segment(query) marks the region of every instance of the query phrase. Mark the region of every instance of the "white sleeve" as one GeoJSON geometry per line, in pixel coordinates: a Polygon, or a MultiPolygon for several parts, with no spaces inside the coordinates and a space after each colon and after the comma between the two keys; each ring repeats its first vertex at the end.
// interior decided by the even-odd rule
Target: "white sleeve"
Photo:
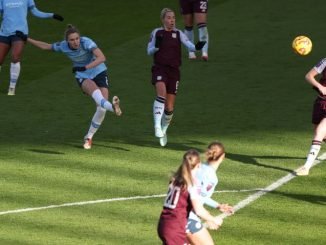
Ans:
{"type": "Polygon", "coordinates": [[[195,199],[200,200],[200,195],[199,195],[197,187],[194,185],[195,186],[190,186],[188,187],[188,191],[190,195],[190,199],[192,200],[195,199]]]}
{"type": "Polygon", "coordinates": [[[314,68],[320,75],[322,72],[323,72],[326,67],[326,58],[325,58],[321,60],[314,68]]]}
{"type": "Polygon", "coordinates": [[[189,50],[193,52],[196,51],[195,45],[191,42],[183,32],[179,30],[180,35],[180,39],[181,41],[188,49],[189,50]]]}
{"type": "Polygon", "coordinates": [[[153,55],[156,51],[160,50],[159,49],[155,47],[156,38],[155,37],[157,30],[155,29],[151,34],[149,42],[147,48],[147,54],[149,55],[153,55]]]}

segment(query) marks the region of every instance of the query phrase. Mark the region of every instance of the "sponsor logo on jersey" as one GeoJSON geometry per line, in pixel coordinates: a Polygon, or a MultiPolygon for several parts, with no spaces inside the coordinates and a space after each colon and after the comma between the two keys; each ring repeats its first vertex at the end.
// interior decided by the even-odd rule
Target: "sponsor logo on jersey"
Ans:
{"type": "Polygon", "coordinates": [[[177,36],[177,34],[176,33],[172,33],[172,38],[176,38],[177,36]]]}
{"type": "Polygon", "coordinates": [[[157,80],[162,80],[162,76],[157,76],[157,80]]]}

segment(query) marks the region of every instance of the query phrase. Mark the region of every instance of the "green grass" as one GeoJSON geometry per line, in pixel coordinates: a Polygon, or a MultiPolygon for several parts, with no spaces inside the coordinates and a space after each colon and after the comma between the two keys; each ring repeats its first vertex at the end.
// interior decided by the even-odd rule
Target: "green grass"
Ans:
{"type": "MultiPolygon", "coordinates": [[[[312,136],[310,117],[314,93],[304,81],[304,74],[325,55],[324,36],[319,23],[325,23],[324,0],[316,0],[312,8],[310,1],[290,0],[210,1],[209,12],[210,56],[209,62],[183,60],[182,77],[173,122],[169,130],[169,142],[166,148],[161,148],[153,135],[151,105],[155,96],[150,81],[151,58],[145,54],[150,31],[160,25],[159,12],[165,6],[178,10],[177,1],[120,1],[100,0],[93,2],[72,0],[40,1],[36,4],[40,10],[57,12],[65,17],[64,23],[30,17],[30,36],[48,42],[61,41],[66,23],[76,24],[83,33],[96,41],[107,57],[111,82],[111,93],[120,95],[124,115],[119,119],[109,113],[94,140],[94,147],[89,151],[82,150],[81,144],[95,109],[94,102],[80,92],[71,72],[71,65],[68,59],[59,54],[45,52],[28,45],[24,52],[21,77],[16,96],[7,97],[9,60],[4,64],[0,77],[0,124],[1,130],[0,153],[0,211],[120,197],[153,195],[165,193],[169,176],[177,167],[185,150],[195,148],[202,152],[210,141],[218,139],[224,143],[228,156],[220,169],[218,190],[230,190],[262,188],[284,176],[304,162],[312,136]],[[298,57],[290,48],[293,37],[302,34],[310,36],[314,45],[313,51],[308,57],[298,57]]],[[[161,244],[155,231],[164,198],[147,199],[104,203],[14,214],[1,215],[0,244],[161,244]]],[[[326,237],[323,227],[326,223],[325,162],[312,169],[310,177],[297,178],[271,193],[264,196],[226,220],[219,231],[211,233],[216,244],[326,244],[326,237]]],[[[252,193],[221,193],[214,196],[218,201],[236,204],[252,193]]],[[[182,29],[181,16],[177,13],[178,27],[182,29]]],[[[210,209],[213,214],[219,213],[210,209]]]]}

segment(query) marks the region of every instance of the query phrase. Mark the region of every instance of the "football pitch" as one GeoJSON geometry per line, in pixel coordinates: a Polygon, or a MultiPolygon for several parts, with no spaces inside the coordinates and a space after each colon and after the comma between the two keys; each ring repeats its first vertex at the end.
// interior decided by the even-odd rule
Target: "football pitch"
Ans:
{"type": "MultiPolygon", "coordinates": [[[[169,7],[177,11],[177,28],[184,29],[176,0],[157,0],[123,1],[101,0],[94,1],[60,0],[52,1],[36,0],[39,10],[59,13],[65,17],[64,23],[29,17],[30,37],[51,43],[62,40],[66,24],[75,24],[83,35],[91,37],[105,53],[109,70],[111,95],[119,95],[123,112],[121,118],[109,113],[94,139],[93,148],[87,151],[81,147],[95,109],[93,101],[81,92],[72,74],[70,61],[61,54],[42,51],[30,45],[25,48],[20,79],[15,96],[7,96],[9,72],[9,58],[0,72],[0,225],[0,244],[160,244],[156,229],[170,175],[180,164],[183,153],[191,147],[203,152],[210,141],[219,140],[225,145],[227,155],[218,172],[219,184],[213,198],[219,202],[236,205],[250,197],[254,200],[240,208],[234,215],[226,218],[220,230],[210,232],[216,244],[326,244],[325,227],[326,223],[325,164],[322,158],[307,177],[291,177],[292,171],[304,163],[312,138],[311,112],[315,94],[303,77],[321,58],[326,57],[325,33],[322,28],[326,21],[324,0],[306,1],[296,0],[221,0],[209,0],[208,28],[210,37],[209,62],[188,61],[184,51],[180,85],[173,121],[168,131],[169,141],[165,148],[160,147],[154,135],[152,119],[152,105],[155,95],[150,79],[151,58],[145,52],[151,31],[160,25],[159,14],[162,7],[169,7]],[[313,42],[313,52],[304,58],[294,54],[290,44],[297,35],[307,35],[313,42]],[[263,189],[273,184],[278,187],[268,191],[263,189]],[[260,192],[264,194],[253,199],[260,192]]],[[[221,213],[207,207],[215,216],[221,213]]],[[[322,146],[320,156],[326,151],[322,146]]]]}

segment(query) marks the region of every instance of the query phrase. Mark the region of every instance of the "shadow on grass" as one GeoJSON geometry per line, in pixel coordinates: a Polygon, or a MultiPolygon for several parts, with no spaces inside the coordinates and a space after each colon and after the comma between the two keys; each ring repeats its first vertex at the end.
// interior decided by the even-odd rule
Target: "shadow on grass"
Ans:
{"type": "Polygon", "coordinates": [[[302,160],[306,158],[293,157],[283,156],[253,156],[240,154],[232,153],[231,154],[230,152],[226,154],[226,158],[227,158],[234,161],[240,162],[246,164],[250,164],[266,168],[269,168],[287,172],[292,173],[293,171],[293,169],[285,168],[277,166],[269,165],[261,163],[259,163],[256,159],[256,158],[263,159],[280,159],[278,160],[287,159],[297,159],[302,160]]]}
{"type": "Polygon", "coordinates": [[[294,199],[311,203],[316,204],[322,205],[326,205],[326,196],[317,195],[305,194],[286,193],[284,192],[274,191],[271,193],[275,194],[280,195],[294,199]]]}
{"type": "Polygon", "coordinates": [[[56,151],[46,150],[32,149],[28,149],[28,151],[35,152],[35,153],[48,154],[53,154],[60,155],[64,154],[64,153],[56,151]]]}

